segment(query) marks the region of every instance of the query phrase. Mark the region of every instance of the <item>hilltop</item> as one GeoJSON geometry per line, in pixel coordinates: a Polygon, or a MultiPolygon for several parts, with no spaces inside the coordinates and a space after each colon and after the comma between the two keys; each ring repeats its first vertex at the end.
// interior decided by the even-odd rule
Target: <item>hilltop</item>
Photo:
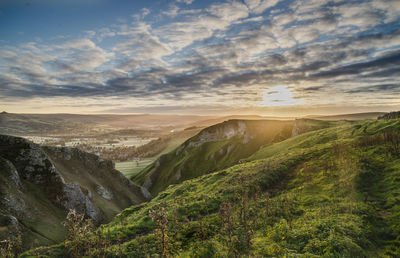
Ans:
{"type": "Polygon", "coordinates": [[[387,114],[384,112],[365,112],[363,113],[344,114],[334,115],[320,115],[308,116],[306,117],[321,120],[328,120],[332,121],[345,120],[359,120],[372,119],[376,119],[381,116],[387,114]]]}

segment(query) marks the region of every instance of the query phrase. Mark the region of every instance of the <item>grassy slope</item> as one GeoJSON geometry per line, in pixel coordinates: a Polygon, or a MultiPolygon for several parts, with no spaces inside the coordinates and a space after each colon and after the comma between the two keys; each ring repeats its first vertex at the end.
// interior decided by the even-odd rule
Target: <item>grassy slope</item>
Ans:
{"type": "MultiPolygon", "coordinates": [[[[152,183],[149,191],[154,195],[165,189],[168,185],[179,183],[185,180],[228,167],[238,162],[239,160],[247,157],[253,153],[262,145],[276,140],[280,133],[287,137],[291,134],[293,121],[264,121],[246,121],[248,129],[256,136],[244,145],[242,137],[236,137],[214,141],[205,142],[195,146],[190,146],[191,143],[201,141],[201,133],[189,139],[177,149],[163,156],[132,178],[135,183],[142,185],[147,181],[150,176],[152,183]]],[[[231,120],[205,129],[201,132],[206,132],[215,133],[222,128],[232,123],[236,123],[236,120],[231,120]]]]}
{"type": "Polygon", "coordinates": [[[243,140],[243,137],[235,137],[228,139],[223,139],[206,142],[195,146],[190,146],[191,143],[200,141],[201,133],[188,140],[177,149],[163,156],[157,161],[147,167],[132,177],[132,181],[142,186],[150,177],[152,184],[149,191],[154,195],[165,189],[169,184],[174,184],[228,167],[239,162],[240,160],[248,157],[258,150],[261,146],[266,145],[286,139],[292,136],[292,131],[294,124],[298,129],[298,133],[331,126],[334,123],[330,122],[305,119],[294,121],[258,120],[232,120],[206,128],[201,132],[217,133],[230,124],[239,121],[246,123],[247,131],[252,138],[246,144],[243,140]]]}
{"type": "Polygon", "coordinates": [[[119,171],[124,174],[125,177],[130,178],[134,176],[156,160],[156,156],[151,158],[145,158],[140,160],[138,165],[136,161],[132,161],[116,162],[115,164],[115,168],[119,171]]]}
{"type": "Polygon", "coordinates": [[[139,165],[137,165],[136,161],[118,162],[116,164],[116,169],[122,172],[126,177],[131,178],[137,175],[141,171],[151,164],[158,158],[162,155],[169,153],[175,149],[189,138],[197,134],[202,128],[196,127],[194,128],[190,128],[185,130],[172,133],[170,135],[164,136],[167,142],[166,148],[161,152],[153,157],[141,159],[139,162],[139,165]]]}
{"type": "MultiPolygon", "coordinates": [[[[169,187],[150,202],[126,209],[109,224],[103,226],[100,230],[111,239],[120,239],[118,244],[109,248],[108,253],[142,257],[157,252],[156,236],[154,234],[154,224],[149,217],[149,211],[163,206],[168,210],[169,224],[168,233],[172,244],[171,251],[174,256],[184,257],[195,256],[228,256],[233,255],[227,247],[227,232],[218,211],[222,202],[233,202],[232,214],[239,214],[243,196],[248,196],[248,221],[253,230],[249,254],[257,256],[280,256],[287,255],[365,257],[395,256],[400,254],[400,201],[399,197],[400,157],[383,138],[382,131],[391,130],[400,133],[400,120],[389,121],[368,121],[356,123],[343,123],[335,127],[312,132],[267,146],[248,158],[248,162],[190,180],[169,187]]],[[[241,224],[236,223],[231,248],[243,253],[243,235],[241,224]]]]}

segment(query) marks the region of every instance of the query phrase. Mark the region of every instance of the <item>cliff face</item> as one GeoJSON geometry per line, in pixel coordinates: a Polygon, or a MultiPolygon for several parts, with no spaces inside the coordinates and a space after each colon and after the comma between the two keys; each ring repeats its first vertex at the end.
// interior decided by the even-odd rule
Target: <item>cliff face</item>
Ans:
{"type": "Polygon", "coordinates": [[[231,120],[231,121],[223,123],[217,126],[210,127],[203,130],[199,133],[197,138],[189,142],[186,146],[193,147],[198,146],[204,143],[208,142],[224,140],[228,140],[234,137],[243,137],[244,144],[252,137],[247,130],[246,122],[239,120],[231,120]]]}
{"type": "Polygon", "coordinates": [[[65,236],[65,232],[61,223],[65,218],[68,211],[73,209],[91,219],[97,224],[110,221],[113,216],[125,208],[149,199],[148,191],[134,184],[114,168],[112,162],[76,149],[45,147],[40,146],[22,138],[0,135],[0,240],[19,233],[23,235],[24,246],[29,246],[36,238],[42,245],[62,241],[65,236]]]}

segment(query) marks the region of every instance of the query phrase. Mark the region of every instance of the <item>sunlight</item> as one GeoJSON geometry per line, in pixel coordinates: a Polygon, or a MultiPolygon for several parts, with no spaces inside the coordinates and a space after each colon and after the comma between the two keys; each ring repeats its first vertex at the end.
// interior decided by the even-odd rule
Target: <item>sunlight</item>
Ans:
{"type": "Polygon", "coordinates": [[[290,89],[285,86],[275,86],[263,91],[262,101],[262,105],[265,106],[287,106],[294,105],[296,102],[293,97],[293,95],[290,89]]]}

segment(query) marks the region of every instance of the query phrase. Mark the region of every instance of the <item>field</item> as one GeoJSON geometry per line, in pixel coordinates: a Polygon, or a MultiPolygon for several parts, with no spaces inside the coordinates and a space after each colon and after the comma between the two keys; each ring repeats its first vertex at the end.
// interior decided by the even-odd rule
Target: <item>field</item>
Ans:
{"type": "Polygon", "coordinates": [[[89,137],[75,138],[59,136],[54,137],[52,136],[32,136],[28,135],[26,136],[22,135],[21,137],[25,138],[35,143],[43,145],[56,146],[60,147],[62,146],[71,147],[75,147],[84,144],[92,146],[94,148],[109,148],[109,149],[117,147],[129,147],[133,146],[137,147],[148,143],[157,138],[147,137],[145,138],[136,136],[104,137],[89,137]]]}
{"type": "Polygon", "coordinates": [[[115,168],[121,172],[127,177],[130,178],[135,175],[153,162],[154,162],[156,158],[152,158],[147,158],[141,159],[137,161],[115,162],[115,168]]]}
{"type": "Polygon", "coordinates": [[[151,157],[138,159],[132,161],[120,162],[116,162],[115,165],[116,169],[123,173],[126,177],[131,178],[136,175],[148,166],[150,165],[158,158],[162,155],[166,154],[172,151],[185,141],[185,140],[199,131],[201,129],[195,128],[197,129],[188,130],[174,133],[168,136],[167,137],[166,147],[159,153],[151,157]]]}

